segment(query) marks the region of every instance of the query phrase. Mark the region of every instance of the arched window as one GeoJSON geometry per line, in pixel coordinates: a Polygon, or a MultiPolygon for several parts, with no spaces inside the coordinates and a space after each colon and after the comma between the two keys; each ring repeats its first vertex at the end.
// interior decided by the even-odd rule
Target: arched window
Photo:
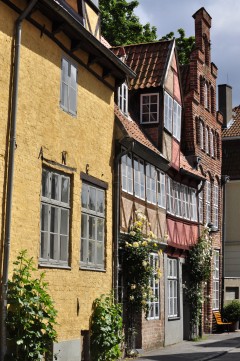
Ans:
{"type": "Polygon", "coordinates": [[[208,155],[209,153],[209,130],[207,126],[205,129],[205,150],[208,155]]]}
{"type": "Polygon", "coordinates": [[[208,95],[209,97],[208,90],[208,86],[207,82],[205,82],[204,87],[204,106],[207,110],[209,107],[209,100],[208,95]]]}
{"type": "Polygon", "coordinates": [[[201,149],[204,149],[204,126],[202,120],[200,120],[199,125],[199,144],[201,149]]]}
{"type": "Polygon", "coordinates": [[[219,135],[220,134],[216,133],[216,153],[217,159],[220,159],[220,140],[219,135]]]}
{"type": "Polygon", "coordinates": [[[215,94],[214,89],[211,85],[210,96],[211,94],[211,113],[214,114],[215,114],[215,94]]]}
{"type": "Polygon", "coordinates": [[[213,130],[211,130],[210,135],[210,153],[213,158],[215,155],[214,140],[214,134],[213,130]]]}
{"type": "Polygon", "coordinates": [[[200,104],[203,105],[204,105],[204,86],[205,82],[202,76],[200,76],[200,104]]]}

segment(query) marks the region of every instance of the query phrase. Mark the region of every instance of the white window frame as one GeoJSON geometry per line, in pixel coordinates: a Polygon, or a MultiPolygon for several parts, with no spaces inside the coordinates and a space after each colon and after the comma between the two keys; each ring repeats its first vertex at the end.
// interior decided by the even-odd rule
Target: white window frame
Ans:
{"type": "Polygon", "coordinates": [[[219,265],[220,259],[219,254],[220,254],[219,250],[214,250],[213,253],[213,286],[212,309],[214,310],[218,310],[220,305],[219,301],[220,291],[220,269],[219,265]]]}
{"type": "Polygon", "coordinates": [[[77,114],[77,79],[78,73],[76,65],[69,60],[64,57],[62,59],[61,72],[61,76],[60,99],[60,105],[63,110],[74,116],[78,115],[77,114]]]}
{"type": "Polygon", "coordinates": [[[189,188],[190,198],[190,219],[193,221],[197,221],[197,201],[196,190],[192,188],[189,188]]]}
{"type": "Polygon", "coordinates": [[[133,157],[134,171],[134,195],[139,198],[145,200],[145,170],[144,161],[135,156],[133,157]]]}
{"type": "Polygon", "coordinates": [[[209,153],[209,130],[207,126],[205,129],[205,150],[208,155],[209,153]]]}
{"type": "Polygon", "coordinates": [[[174,195],[173,180],[169,177],[167,177],[167,190],[166,194],[167,196],[167,212],[171,214],[174,214],[174,195]]]}
{"type": "Polygon", "coordinates": [[[158,170],[157,171],[157,196],[158,206],[164,208],[166,208],[166,182],[165,180],[166,178],[164,173],[158,170]]]}
{"type": "Polygon", "coordinates": [[[141,94],[140,99],[140,120],[141,124],[149,124],[158,123],[159,121],[159,93],[149,93],[147,94],[141,94]],[[143,118],[144,115],[148,115],[148,121],[144,121],[143,118]],[[142,110],[144,106],[148,106],[148,112],[142,110]],[[151,106],[156,106],[156,111],[151,111],[151,106]],[[157,98],[157,102],[153,102],[151,101],[153,97],[155,97],[157,98]],[[156,113],[156,119],[151,119],[154,113],[155,115],[156,113]],[[147,102],[145,104],[144,99],[148,97],[149,98],[147,102]]]}
{"type": "MultiPolygon", "coordinates": [[[[203,190],[201,190],[198,194],[198,211],[199,223],[203,223],[203,190]]],[[[201,186],[202,185],[198,186],[201,187],[201,186]]]]}
{"type": "Polygon", "coordinates": [[[182,108],[180,104],[174,100],[173,108],[174,106],[173,115],[173,136],[179,141],[180,141],[181,133],[181,116],[182,108]]]}
{"type": "Polygon", "coordinates": [[[39,264],[46,264],[56,266],[67,266],[69,261],[69,228],[70,206],[70,177],[67,175],[47,168],[43,168],[42,175],[41,209],[41,232],[40,253],[39,264]]]}
{"type": "Polygon", "coordinates": [[[211,221],[211,183],[208,181],[206,181],[205,193],[206,197],[205,195],[206,203],[206,224],[210,223],[211,221]]]}
{"type": "Polygon", "coordinates": [[[214,225],[217,229],[219,225],[219,224],[218,220],[219,214],[218,215],[219,209],[219,189],[218,185],[214,184],[214,187],[213,192],[214,190],[213,197],[213,213],[214,211],[213,219],[214,225]]]}
{"type": "Polygon", "coordinates": [[[171,133],[172,133],[173,121],[173,99],[165,90],[164,95],[164,127],[171,133]]]}
{"type": "Polygon", "coordinates": [[[82,204],[81,213],[81,240],[80,263],[81,268],[94,269],[99,270],[104,270],[105,266],[105,220],[105,190],[101,188],[91,184],[84,182],[82,183],[81,206],[82,204]],[[90,229],[91,223],[92,221],[92,229],[90,229]]]}
{"type": "Polygon", "coordinates": [[[121,174],[122,186],[122,190],[130,194],[133,194],[133,177],[132,158],[132,154],[130,153],[123,155],[121,159],[121,174]]]}
{"type": "Polygon", "coordinates": [[[159,319],[160,315],[160,284],[159,280],[156,276],[157,272],[158,267],[159,269],[159,258],[157,254],[155,253],[151,253],[149,257],[149,261],[151,266],[153,267],[154,273],[152,277],[151,277],[149,281],[149,285],[151,288],[154,299],[148,301],[149,309],[149,314],[148,319],[151,320],[155,319],[159,319]]]}
{"type": "Polygon", "coordinates": [[[178,261],[177,259],[169,258],[168,259],[168,265],[167,269],[168,275],[168,318],[175,318],[179,317],[179,286],[178,261]]]}
{"type": "Polygon", "coordinates": [[[174,187],[175,203],[174,201],[175,205],[175,215],[179,217],[182,215],[182,209],[181,211],[182,206],[181,197],[181,185],[179,183],[175,182],[174,183],[174,187]]]}
{"type": "Polygon", "coordinates": [[[148,203],[156,204],[156,194],[157,176],[156,168],[148,163],[146,163],[146,199],[148,203]]]}
{"type": "Polygon", "coordinates": [[[185,185],[181,185],[182,203],[182,217],[185,219],[190,219],[189,201],[189,190],[187,186],[185,185]]]}
{"type": "Polygon", "coordinates": [[[118,106],[121,111],[126,115],[128,115],[128,87],[125,81],[118,89],[118,106]]]}

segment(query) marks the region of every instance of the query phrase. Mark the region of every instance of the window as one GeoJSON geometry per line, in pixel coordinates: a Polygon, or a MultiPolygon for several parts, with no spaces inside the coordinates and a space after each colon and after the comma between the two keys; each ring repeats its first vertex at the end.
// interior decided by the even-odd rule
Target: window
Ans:
{"type": "Polygon", "coordinates": [[[195,189],[190,188],[190,217],[192,221],[197,221],[197,204],[196,193],[195,189]]]}
{"type": "Polygon", "coordinates": [[[206,183],[206,224],[210,223],[211,221],[211,184],[208,180],[206,183]]]}
{"type": "Polygon", "coordinates": [[[165,186],[165,174],[163,172],[157,171],[157,177],[158,175],[157,182],[157,186],[158,206],[165,208],[166,206],[165,186]]]}
{"type": "Polygon", "coordinates": [[[208,101],[208,85],[205,81],[204,88],[204,106],[207,110],[209,106],[208,101]]]}
{"type": "Polygon", "coordinates": [[[166,92],[164,94],[164,125],[167,130],[172,133],[172,124],[173,106],[173,100],[171,96],[166,92]]]}
{"type": "Polygon", "coordinates": [[[126,115],[128,114],[128,88],[126,83],[123,83],[118,89],[118,105],[121,111],[126,115]]]}
{"type": "Polygon", "coordinates": [[[180,105],[174,100],[174,106],[173,123],[173,135],[176,139],[180,141],[181,131],[181,109],[182,109],[180,105]]]}
{"type": "Polygon", "coordinates": [[[133,180],[132,163],[132,159],[131,154],[127,154],[122,157],[121,171],[122,175],[122,190],[127,192],[131,194],[133,194],[133,180]]]}
{"type": "Polygon", "coordinates": [[[144,162],[141,160],[135,157],[134,158],[134,193],[136,197],[143,199],[145,199],[145,181],[144,166],[144,162]]]}
{"type": "Polygon", "coordinates": [[[69,256],[69,224],[70,202],[70,177],[48,169],[43,169],[42,176],[41,208],[41,239],[40,262],[55,265],[67,265],[69,256]]]}
{"type": "Polygon", "coordinates": [[[105,191],[95,186],[85,183],[82,184],[81,207],[82,205],[81,216],[81,251],[80,261],[82,268],[104,269],[104,245],[105,223],[105,191]]]}
{"type": "Polygon", "coordinates": [[[209,130],[207,126],[205,129],[205,150],[208,155],[209,153],[209,130]]]}
{"type": "Polygon", "coordinates": [[[159,96],[158,92],[153,94],[142,94],[141,97],[141,123],[157,123],[159,120],[159,96]]]}
{"type": "Polygon", "coordinates": [[[190,218],[189,209],[189,198],[188,187],[183,185],[181,186],[182,200],[182,214],[183,218],[188,219],[190,218]]]}
{"type": "Polygon", "coordinates": [[[199,125],[200,127],[199,131],[200,129],[200,145],[201,149],[204,149],[204,128],[203,123],[201,120],[199,125]]]}
{"type": "Polygon", "coordinates": [[[179,183],[174,183],[175,195],[175,212],[176,216],[181,216],[181,188],[179,183]]]}
{"type": "Polygon", "coordinates": [[[167,177],[167,211],[172,214],[174,213],[174,197],[173,182],[171,178],[167,177]]]}
{"type": "Polygon", "coordinates": [[[155,167],[149,164],[146,164],[146,192],[147,202],[151,203],[156,204],[156,171],[155,167]]]}
{"type": "Polygon", "coordinates": [[[153,268],[155,272],[153,276],[150,280],[150,285],[152,292],[153,297],[154,295],[154,299],[148,302],[149,304],[149,315],[148,319],[159,319],[159,280],[156,276],[157,270],[159,267],[159,258],[157,254],[151,254],[150,257],[150,264],[153,268]]]}
{"type": "Polygon", "coordinates": [[[218,250],[214,250],[213,255],[214,270],[213,271],[213,306],[212,304],[213,309],[219,309],[219,252],[218,250]]]}
{"type": "Polygon", "coordinates": [[[213,210],[214,214],[213,219],[214,225],[217,229],[218,227],[218,211],[219,195],[218,197],[219,190],[218,185],[214,185],[214,189],[213,206],[213,210]]]}
{"type": "Polygon", "coordinates": [[[76,66],[72,64],[68,59],[62,58],[62,64],[61,85],[61,97],[60,104],[62,108],[63,109],[73,115],[77,115],[77,70],[76,66]]]}
{"type": "Polygon", "coordinates": [[[215,155],[214,142],[214,134],[212,130],[210,133],[210,152],[212,157],[216,156],[215,155]]]}
{"type": "MultiPolygon", "coordinates": [[[[199,221],[201,223],[203,223],[203,191],[201,190],[198,195],[198,205],[199,221]]],[[[201,188],[201,185],[200,186],[201,188]]]]}
{"type": "Polygon", "coordinates": [[[168,258],[168,317],[171,318],[178,317],[179,313],[178,308],[179,301],[178,303],[178,263],[177,259],[172,259],[168,258]]]}

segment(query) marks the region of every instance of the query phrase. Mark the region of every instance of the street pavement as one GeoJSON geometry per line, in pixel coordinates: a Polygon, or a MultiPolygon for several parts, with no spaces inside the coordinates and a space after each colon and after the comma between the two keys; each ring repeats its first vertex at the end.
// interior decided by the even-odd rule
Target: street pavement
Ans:
{"type": "Polygon", "coordinates": [[[195,342],[191,341],[184,341],[178,344],[174,345],[148,352],[145,352],[138,357],[136,361],[186,361],[191,360],[202,361],[206,361],[214,359],[217,359],[217,361],[240,361],[240,330],[235,332],[216,334],[206,335],[204,340],[195,342]]]}

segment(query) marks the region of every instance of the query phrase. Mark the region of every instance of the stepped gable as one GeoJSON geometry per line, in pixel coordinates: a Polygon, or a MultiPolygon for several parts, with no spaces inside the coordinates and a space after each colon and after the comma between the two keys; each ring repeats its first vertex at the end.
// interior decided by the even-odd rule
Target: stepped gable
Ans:
{"type": "Polygon", "coordinates": [[[141,129],[139,125],[129,116],[128,117],[124,116],[122,112],[121,112],[116,104],[115,105],[115,114],[118,119],[123,126],[128,135],[133,138],[138,142],[142,144],[151,150],[159,155],[163,156],[160,152],[152,143],[144,133],[141,129]]]}
{"type": "Polygon", "coordinates": [[[222,135],[224,137],[233,137],[240,136],[240,105],[234,108],[233,109],[233,122],[227,128],[223,130],[222,135]]]}
{"type": "Polygon", "coordinates": [[[114,47],[111,49],[115,55],[121,57],[124,49],[126,56],[125,62],[137,75],[135,79],[131,79],[129,84],[130,90],[137,89],[147,88],[154,87],[159,87],[162,83],[165,74],[166,66],[166,60],[170,54],[172,48],[173,40],[167,40],[165,41],[161,41],[143,44],[129,45],[118,47],[114,47]]]}
{"type": "Polygon", "coordinates": [[[183,93],[183,94],[187,94],[190,90],[190,86],[189,75],[190,65],[188,64],[184,65],[180,65],[180,74],[181,82],[183,93]]]}

